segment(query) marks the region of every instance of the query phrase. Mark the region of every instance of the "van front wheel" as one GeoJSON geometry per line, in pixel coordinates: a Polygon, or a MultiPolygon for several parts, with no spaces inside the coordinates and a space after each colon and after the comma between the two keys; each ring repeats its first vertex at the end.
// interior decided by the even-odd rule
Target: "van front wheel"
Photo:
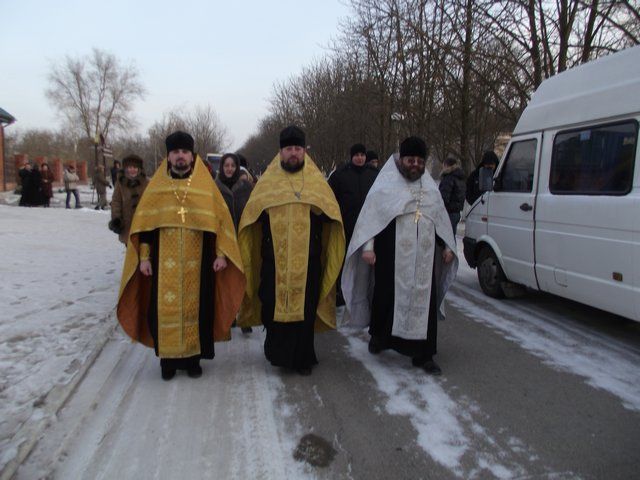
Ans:
{"type": "Polygon", "coordinates": [[[494,252],[490,247],[484,247],[479,254],[477,268],[478,279],[482,290],[487,295],[494,298],[502,298],[505,296],[502,287],[502,283],[506,281],[506,277],[494,252]]]}

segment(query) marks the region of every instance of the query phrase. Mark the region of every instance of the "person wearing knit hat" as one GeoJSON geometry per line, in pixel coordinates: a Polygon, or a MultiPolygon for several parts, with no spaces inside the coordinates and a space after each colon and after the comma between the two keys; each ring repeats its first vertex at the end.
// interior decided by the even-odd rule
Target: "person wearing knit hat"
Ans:
{"type": "Polygon", "coordinates": [[[466,184],[466,190],[465,197],[470,206],[483,194],[480,188],[480,174],[482,170],[487,176],[492,176],[499,162],[497,155],[493,151],[489,150],[484,152],[481,161],[467,179],[466,184]]]}
{"type": "Polygon", "coordinates": [[[401,142],[399,155],[389,159],[380,171],[366,198],[357,220],[347,252],[342,277],[342,288],[346,305],[343,324],[359,328],[369,326],[369,353],[376,354],[388,348],[411,357],[413,365],[432,375],[441,375],[441,370],[433,358],[437,351],[437,319],[444,317],[444,297],[456,274],[458,262],[452,229],[442,198],[434,181],[425,171],[428,149],[425,142],[419,137],[410,137],[401,142]]]}
{"type": "Polygon", "coordinates": [[[202,375],[201,359],[213,359],[215,353],[214,342],[230,340],[230,327],[239,309],[244,292],[245,280],[233,222],[229,211],[204,162],[194,154],[193,136],[177,130],[166,138],[167,157],[156,171],[146,188],[133,215],[122,276],[117,309],[118,319],[124,330],[133,340],[153,349],[160,360],[161,375],[164,380],[171,380],[178,370],[186,370],[188,377],[197,378],[202,375]]]}
{"type": "Polygon", "coordinates": [[[305,137],[305,133],[298,127],[294,125],[290,125],[282,130],[280,133],[279,140],[280,149],[284,149],[286,147],[295,146],[303,148],[306,148],[305,137]]]}
{"type": "Polygon", "coordinates": [[[194,147],[194,141],[193,137],[189,134],[185,132],[181,131],[177,131],[166,137],[165,142],[167,153],[168,154],[172,151],[177,150],[181,150],[190,151],[195,156],[194,147]]]}
{"type": "Polygon", "coordinates": [[[379,168],[379,158],[377,152],[376,152],[372,150],[368,150],[366,153],[366,162],[367,164],[371,164],[373,166],[377,169],[379,168]]]}
{"type": "MultiPolygon", "coordinates": [[[[378,172],[371,164],[366,164],[366,147],[359,142],[350,147],[350,160],[333,173],[329,179],[329,184],[333,191],[340,207],[345,231],[345,243],[349,244],[359,214],[368,192],[375,180],[378,172]]],[[[344,305],[344,299],[338,282],[337,301],[338,306],[344,305]]]]}
{"type": "Polygon", "coordinates": [[[264,347],[265,356],[272,365],[294,370],[301,375],[311,375],[313,365],[318,364],[314,344],[314,331],[335,328],[335,284],[344,254],[344,236],[339,206],[323,175],[306,152],[305,134],[298,126],[289,126],[280,133],[280,149],[255,186],[243,212],[239,227],[238,239],[249,282],[238,321],[240,327],[264,325],[266,332],[264,347]]]}
{"type": "Polygon", "coordinates": [[[114,190],[111,201],[111,219],[109,223],[109,229],[118,235],[120,242],[126,246],[129,237],[129,233],[133,216],[142,195],[149,181],[144,172],[143,167],[143,159],[136,154],[129,154],[122,160],[123,166],[123,170],[119,172],[114,185],[114,190]]]}

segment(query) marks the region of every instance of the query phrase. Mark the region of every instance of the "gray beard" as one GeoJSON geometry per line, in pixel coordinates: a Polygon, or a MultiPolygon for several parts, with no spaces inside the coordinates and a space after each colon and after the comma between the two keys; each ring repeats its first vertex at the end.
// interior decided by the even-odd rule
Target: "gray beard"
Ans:
{"type": "Polygon", "coordinates": [[[410,169],[403,167],[405,166],[398,162],[396,165],[399,171],[403,177],[412,182],[418,180],[423,176],[425,172],[425,168],[424,168],[413,173],[410,169]]]}

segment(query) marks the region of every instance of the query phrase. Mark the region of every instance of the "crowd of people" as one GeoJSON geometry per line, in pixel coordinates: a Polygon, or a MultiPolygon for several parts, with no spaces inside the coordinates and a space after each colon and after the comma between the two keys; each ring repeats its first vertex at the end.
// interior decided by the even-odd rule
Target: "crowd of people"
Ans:
{"type": "MultiPolygon", "coordinates": [[[[110,228],[126,248],[117,309],[118,320],[129,337],[153,349],[160,360],[162,378],[169,381],[181,369],[194,379],[202,375],[201,360],[214,358],[216,341],[230,340],[231,326],[236,324],[248,335],[254,325],[265,327],[264,357],[273,365],[309,375],[318,361],[314,344],[315,332],[336,328],[337,309],[342,309],[342,325],[369,329],[369,352],[375,355],[388,348],[411,358],[411,363],[429,374],[440,375],[442,371],[436,361],[438,320],[444,317],[444,297],[457,272],[456,230],[465,199],[472,204],[480,193],[479,169],[496,167],[498,157],[492,152],[485,153],[481,165],[466,179],[456,158],[446,158],[438,186],[426,171],[429,150],[424,140],[413,135],[400,143],[399,150],[381,167],[377,153],[356,142],[350,149],[349,159],[326,178],[307,152],[305,132],[293,124],[280,132],[280,149],[258,180],[248,171],[245,157],[234,152],[222,156],[217,173],[195,153],[193,136],[179,130],[165,138],[167,157],[149,180],[145,175],[143,159],[133,154],[114,164],[108,181],[103,166],[97,166],[93,180],[97,195],[97,209],[107,209],[106,189],[113,185],[110,228]]],[[[42,168],[26,163],[20,172],[23,189],[21,205],[48,205],[53,177],[46,164],[42,168]]],[[[74,166],[68,165],[63,174],[68,209],[73,195],[76,209],[81,207],[74,166]]]]}

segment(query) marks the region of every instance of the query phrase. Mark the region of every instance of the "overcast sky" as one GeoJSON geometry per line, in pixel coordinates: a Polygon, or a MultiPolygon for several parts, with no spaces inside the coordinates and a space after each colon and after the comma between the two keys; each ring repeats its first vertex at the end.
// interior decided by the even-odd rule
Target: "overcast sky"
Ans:
{"type": "Polygon", "coordinates": [[[88,55],[94,46],[113,54],[125,64],[135,63],[147,92],[145,99],[135,105],[135,116],[141,134],[167,111],[175,107],[191,108],[197,105],[211,104],[230,133],[231,148],[238,148],[257,127],[258,122],[267,112],[269,98],[274,82],[286,80],[326,53],[330,40],[338,35],[339,22],[350,12],[342,0],[221,1],[111,0],[100,2],[93,0],[0,0],[2,23],[0,47],[0,106],[19,120],[13,128],[58,128],[59,122],[44,93],[51,64],[69,55],[74,57],[88,55]]]}

